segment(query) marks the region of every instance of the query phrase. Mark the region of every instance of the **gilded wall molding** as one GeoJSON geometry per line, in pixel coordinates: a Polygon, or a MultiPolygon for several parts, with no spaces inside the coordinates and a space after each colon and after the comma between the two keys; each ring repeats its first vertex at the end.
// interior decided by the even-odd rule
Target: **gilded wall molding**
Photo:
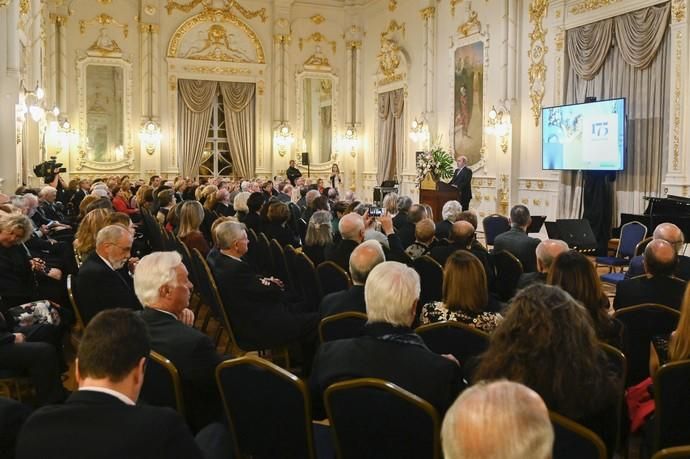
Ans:
{"type": "Polygon", "coordinates": [[[401,24],[400,24],[395,20],[391,20],[387,28],[384,32],[381,33],[381,37],[383,38],[397,31],[401,31],[404,38],[405,34],[405,23],[401,24]]]}
{"type": "Polygon", "coordinates": [[[686,0],[674,0],[672,4],[672,21],[675,23],[679,23],[685,21],[686,9],[686,0]]]}
{"type": "Polygon", "coordinates": [[[113,25],[123,30],[123,34],[125,38],[128,36],[128,25],[121,23],[108,14],[102,13],[91,19],[87,20],[79,20],[80,28],[80,33],[83,35],[86,31],[87,27],[93,25],[97,24],[102,26],[105,25],[113,25]]]}
{"type": "Polygon", "coordinates": [[[29,13],[30,9],[30,0],[20,0],[19,4],[19,8],[20,12],[22,15],[26,15],[29,13]]]}
{"type": "Polygon", "coordinates": [[[673,124],[672,128],[673,150],[673,170],[679,171],[680,153],[681,125],[682,95],[682,60],[684,47],[683,44],[683,32],[679,29],[675,34],[674,76],[675,82],[673,92],[673,124]]]}
{"type": "Polygon", "coordinates": [[[429,6],[419,11],[423,20],[427,21],[435,16],[436,8],[432,6],[429,6]]]}
{"type": "Polygon", "coordinates": [[[606,6],[619,2],[621,0],[584,0],[578,4],[571,7],[569,11],[573,14],[579,14],[595,10],[600,8],[606,6]]]}
{"type": "Polygon", "coordinates": [[[228,67],[214,66],[183,66],[183,70],[187,72],[196,73],[208,74],[221,75],[251,75],[251,70],[247,68],[228,67]]]}
{"type": "Polygon", "coordinates": [[[468,19],[462,24],[458,27],[457,32],[460,36],[467,37],[472,32],[479,33],[481,30],[481,23],[478,17],[478,13],[470,7],[468,7],[468,19]]]}
{"type": "Polygon", "coordinates": [[[397,0],[389,0],[388,3],[388,10],[391,12],[395,11],[398,5],[398,4],[397,0]]]}
{"type": "Polygon", "coordinates": [[[319,14],[317,14],[310,17],[311,22],[312,22],[317,25],[318,25],[324,22],[326,19],[323,15],[319,14]]]}
{"type": "Polygon", "coordinates": [[[548,51],[546,44],[546,37],[547,31],[543,26],[543,21],[547,14],[549,0],[531,0],[529,7],[529,20],[533,27],[529,35],[530,41],[530,48],[528,51],[528,57],[530,61],[528,72],[528,76],[530,88],[531,110],[536,126],[538,126],[541,113],[541,109],[545,91],[546,74],[547,68],[545,62],[545,56],[548,51]]]}
{"type": "MultiPolygon", "coordinates": [[[[262,22],[266,22],[268,16],[266,13],[266,8],[262,8],[252,11],[244,7],[236,0],[224,0],[224,6],[222,10],[230,13],[233,8],[237,10],[245,19],[252,19],[256,17],[260,17],[262,22]]],[[[166,6],[169,15],[171,15],[174,10],[179,10],[186,13],[190,11],[202,3],[204,10],[215,10],[212,6],[213,2],[212,0],[192,0],[188,3],[184,4],[173,0],[168,0],[166,6]]]]}
{"type": "Polygon", "coordinates": [[[335,40],[330,40],[324,35],[319,32],[315,32],[307,37],[300,38],[298,44],[300,50],[303,50],[304,44],[309,42],[320,43],[325,43],[329,45],[332,49],[333,53],[335,53],[337,44],[335,40]]]}
{"type": "Polygon", "coordinates": [[[255,32],[249,26],[228,10],[210,9],[205,9],[204,11],[186,20],[180,25],[172,36],[170,40],[167,52],[167,57],[178,57],[179,46],[184,36],[192,29],[198,25],[203,23],[222,24],[231,24],[244,32],[247,36],[255,48],[256,54],[256,63],[265,64],[265,56],[263,47],[255,32]]]}

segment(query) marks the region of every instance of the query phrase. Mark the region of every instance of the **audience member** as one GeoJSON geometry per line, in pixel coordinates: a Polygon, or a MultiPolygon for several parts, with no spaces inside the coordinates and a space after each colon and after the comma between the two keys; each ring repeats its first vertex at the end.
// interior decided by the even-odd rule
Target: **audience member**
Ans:
{"type": "Polygon", "coordinates": [[[145,323],[134,314],[125,310],[113,310],[100,313],[86,329],[80,343],[76,364],[76,375],[80,390],[71,395],[65,404],[45,407],[34,413],[25,423],[17,443],[17,459],[43,459],[72,457],[127,458],[174,457],[197,458],[203,457],[182,418],[170,409],[135,404],[144,381],[145,363],[151,349],[145,323]]]}
{"type": "Polygon", "coordinates": [[[398,226],[395,225],[395,218],[394,221],[394,226],[404,248],[408,247],[414,243],[415,239],[416,224],[427,217],[426,209],[420,204],[413,204],[406,213],[399,212],[396,218],[398,218],[402,215],[406,215],[406,220],[400,222],[398,226]]]}
{"type": "Polygon", "coordinates": [[[490,382],[481,382],[465,390],[449,409],[443,421],[441,436],[444,455],[445,459],[551,459],[554,442],[554,432],[546,405],[538,394],[524,385],[505,380],[490,382]]]}
{"type": "Polygon", "coordinates": [[[240,222],[245,218],[249,210],[247,205],[247,201],[251,194],[251,193],[243,190],[236,195],[233,201],[233,207],[236,213],[236,216],[240,222]]]}
{"type": "MultiPolygon", "coordinates": [[[[690,281],[690,257],[679,254],[683,249],[685,244],[683,232],[675,225],[671,223],[660,223],[655,229],[653,235],[653,239],[661,239],[666,241],[673,246],[678,256],[678,263],[675,270],[674,275],[679,278],[685,281],[690,281]]],[[[643,262],[643,255],[632,257],[628,269],[625,274],[626,279],[645,274],[643,262]]]]}
{"type": "Polygon", "coordinates": [[[130,259],[131,250],[133,239],[128,229],[120,225],[110,225],[100,230],[97,235],[95,253],[87,258],[79,269],[76,285],[76,299],[82,315],[82,319],[87,323],[99,312],[106,309],[123,308],[139,310],[141,306],[134,292],[132,278],[130,273],[136,265],[136,259],[130,259]]]}
{"type": "MultiPolygon", "coordinates": [[[[188,200],[181,203],[176,207],[179,220],[179,224],[177,234],[181,241],[191,250],[196,248],[205,258],[210,249],[207,240],[200,230],[204,217],[204,210],[201,204],[197,201],[188,200]]],[[[210,236],[210,225],[209,227],[209,238],[210,236]]]]}
{"type": "Polygon", "coordinates": [[[508,231],[497,236],[494,241],[494,252],[505,250],[514,255],[521,263],[523,268],[523,272],[530,273],[537,270],[535,249],[541,240],[529,237],[526,232],[531,222],[531,218],[528,208],[523,205],[516,205],[511,209],[510,214],[511,229],[508,231]]]}
{"type": "Polygon", "coordinates": [[[276,239],[281,246],[290,244],[294,247],[301,247],[299,236],[295,234],[287,224],[290,215],[288,205],[279,201],[272,201],[266,204],[268,208],[267,215],[268,223],[264,228],[264,232],[269,239],[276,239]]]}
{"type": "Polygon", "coordinates": [[[470,252],[463,250],[458,250],[449,256],[444,268],[442,295],[442,300],[425,304],[422,308],[420,319],[422,324],[451,320],[463,323],[488,333],[492,332],[503,319],[499,312],[502,308],[502,304],[493,298],[488,292],[486,276],[481,262],[470,252]]]}
{"type": "Polygon", "coordinates": [[[164,190],[158,193],[158,201],[159,205],[157,215],[156,213],[156,218],[161,225],[165,223],[168,213],[172,207],[176,206],[176,198],[174,194],[173,190],[167,189],[169,190],[164,190]]]}
{"type": "Polygon", "coordinates": [[[365,221],[359,214],[353,212],[345,215],[339,222],[339,232],[341,236],[341,241],[336,244],[332,244],[326,247],[324,253],[326,259],[334,262],[346,270],[349,268],[349,259],[352,252],[356,246],[364,240],[365,221]]]}
{"type": "Polygon", "coordinates": [[[358,245],[353,251],[350,257],[349,264],[349,270],[353,285],[348,290],[332,293],[324,297],[319,308],[322,318],[344,312],[351,311],[366,313],[366,309],[364,293],[365,283],[369,274],[374,267],[385,261],[385,256],[381,245],[375,241],[365,241],[358,245]]]}
{"type": "Polygon", "coordinates": [[[439,240],[441,240],[449,238],[451,229],[453,224],[457,220],[457,216],[462,212],[461,204],[456,200],[450,200],[444,204],[441,212],[443,220],[436,225],[436,232],[435,237],[439,240]]]}
{"type": "Polygon", "coordinates": [[[365,377],[380,378],[391,382],[429,402],[443,415],[462,387],[460,368],[452,356],[441,356],[430,351],[419,336],[410,328],[414,320],[416,307],[420,291],[419,275],[413,270],[398,262],[382,262],[370,272],[365,285],[365,298],[368,321],[360,337],[331,341],[322,344],[315,360],[310,382],[316,418],[321,418],[320,402],[327,387],[333,383],[345,379],[365,377]]]}
{"type": "Polygon", "coordinates": [[[622,338],[623,328],[622,323],[610,316],[608,312],[610,308],[608,297],[604,293],[602,285],[593,263],[584,255],[575,251],[566,251],[556,257],[548,274],[547,284],[559,286],[585,307],[589,313],[598,339],[618,348],[622,349],[622,338]]]}
{"type": "Polygon", "coordinates": [[[112,201],[113,207],[115,211],[124,213],[131,216],[139,213],[138,209],[131,206],[129,200],[130,196],[128,192],[123,188],[117,185],[113,190],[113,197],[112,201]]]}
{"type": "Polygon", "coordinates": [[[527,273],[523,273],[520,277],[517,287],[518,290],[526,287],[534,283],[545,283],[548,273],[555,258],[560,254],[569,250],[568,245],[563,241],[556,239],[547,239],[538,244],[535,251],[537,267],[536,272],[527,273]]]}
{"type": "Polygon", "coordinates": [[[469,221],[459,220],[452,224],[449,243],[448,245],[438,245],[432,248],[429,255],[436,260],[441,266],[445,266],[446,261],[450,255],[459,250],[469,251],[478,258],[484,268],[489,289],[492,288],[494,281],[493,268],[490,263],[488,254],[484,248],[477,249],[472,247],[472,244],[475,239],[475,229],[469,221]]]}
{"type": "Polygon", "coordinates": [[[151,348],[167,358],[175,365],[181,376],[187,416],[195,432],[208,424],[221,418],[220,399],[215,380],[215,368],[223,359],[215,352],[215,346],[209,337],[193,327],[194,313],[188,309],[192,286],[181,257],[177,252],[155,252],[142,258],[134,277],[134,286],[136,294],[144,308],[141,316],[146,323],[151,337],[151,348]]]}
{"type": "Polygon", "coordinates": [[[432,219],[426,218],[416,223],[415,228],[415,242],[405,249],[405,253],[413,260],[422,256],[429,254],[435,239],[435,225],[432,219]]]}
{"type": "Polygon", "coordinates": [[[684,295],[677,328],[669,335],[658,335],[653,337],[650,346],[650,375],[654,376],[661,365],[671,362],[690,359],[690,288],[686,288],[684,295]]]}
{"type": "Polygon", "coordinates": [[[489,348],[483,355],[478,368],[474,375],[476,380],[505,378],[525,385],[536,391],[543,399],[549,409],[581,423],[599,435],[611,452],[615,447],[615,433],[617,429],[619,391],[620,383],[607,370],[607,359],[599,345],[588,313],[567,293],[557,287],[541,284],[534,284],[518,292],[507,311],[504,320],[493,333],[489,348]]]}
{"type": "Polygon", "coordinates": [[[309,221],[307,228],[306,235],[303,247],[303,251],[316,266],[325,260],[325,249],[333,243],[333,236],[331,232],[331,224],[332,216],[330,212],[324,211],[317,211],[312,216],[309,221]]]}
{"type": "Polygon", "coordinates": [[[94,209],[84,217],[78,228],[73,245],[75,256],[78,262],[79,266],[95,251],[96,245],[96,237],[99,231],[107,225],[107,219],[110,212],[105,209],[94,209]]]}
{"type": "Polygon", "coordinates": [[[239,220],[244,223],[248,230],[253,229],[257,234],[263,231],[263,223],[261,220],[260,213],[261,209],[264,204],[264,195],[260,192],[253,192],[247,199],[247,213],[244,217],[240,217],[239,220]]]}
{"type": "MultiPolygon", "coordinates": [[[[397,213],[393,216],[393,223],[396,231],[400,232],[402,228],[409,225],[409,212],[412,206],[412,201],[410,197],[406,196],[401,196],[397,198],[396,207],[397,205],[397,213]]],[[[412,229],[412,233],[415,231],[412,229]]]]}
{"type": "Polygon", "coordinates": [[[648,244],[644,253],[644,265],[647,275],[621,281],[617,285],[613,306],[616,310],[624,307],[647,303],[653,303],[665,305],[679,310],[685,289],[686,283],[680,279],[673,277],[677,264],[677,255],[672,245],[661,239],[655,239],[648,244]]]}
{"type": "Polygon", "coordinates": [[[316,209],[316,200],[320,197],[320,193],[316,190],[308,190],[305,196],[305,206],[301,216],[303,220],[307,222],[310,220],[311,216],[315,211],[320,210],[328,210],[328,208],[322,209],[316,209]]]}

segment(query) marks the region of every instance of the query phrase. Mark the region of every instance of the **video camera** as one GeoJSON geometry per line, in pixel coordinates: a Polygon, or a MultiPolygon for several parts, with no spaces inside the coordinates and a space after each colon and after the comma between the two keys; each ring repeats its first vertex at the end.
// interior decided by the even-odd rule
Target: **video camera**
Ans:
{"type": "Polygon", "coordinates": [[[56,156],[51,156],[49,160],[40,163],[33,168],[34,174],[38,177],[44,177],[44,181],[48,183],[52,182],[57,174],[66,172],[66,168],[60,167],[64,164],[56,162],[56,156]]]}

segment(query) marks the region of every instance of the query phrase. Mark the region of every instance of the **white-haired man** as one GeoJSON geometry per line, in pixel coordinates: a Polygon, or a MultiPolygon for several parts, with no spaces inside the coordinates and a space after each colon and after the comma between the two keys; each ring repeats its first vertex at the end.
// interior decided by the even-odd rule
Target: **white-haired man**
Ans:
{"type": "Polygon", "coordinates": [[[516,289],[522,289],[534,283],[545,283],[549,271],[553,262],[558,255],[569,250],[568,244],[561,240],[555,239],[547,239],[539,243],[535,249],[537,264],[537,271],[530,273],[523,273],[520,278],[516,289]]]}
{"type": "Polygon", "coordinates": [[[442,428],[442,442],[444,457],[448,459],[551,459],[554,440],[554,432],[545,403],[536,392],[519,383],[502,380],[489,383],[480,383],[469,388],[462,393],[446,413],[442,428]]]}
{"type": "Polygon", "coordinates": [[[456,200],[447,201],[443,206],[442,211],[443,220],[436,225],[436,231],[435,235],[436,239],[441,240],[449,238],[452,226],[463,210],[461,204],[456,200]]]}
{"type": "Polygon", "coordinates": [[[349,270],[353,284],[348,290],[331,293],[323,298],[319,309],[322,317],[325,317],[343,312],[352,311],[366,313],[366,309],[364,293],[364,286],[367,278],[372,269],[379,264],[385,261],[385,257],[383,249],[380,243],[374,240],[368,240],[358,245],[353,251],[349,260],[349,270]]]}
{"type": "Polygon", "coordinates": [[[37,211],[42,214],[42,216],[48,220],[64,223],[67,221],[66,217],[56,203],[56,201],[58,190],[51,186],[44,186],[39,193],[39,198],[40,204],[37,211]]]}
{"type": "MultiPolygon", "coordinates": [[[[685,281],[690,281],[690,257],[680,254],[685,244],[683,232],[674,223],[667,223],[658,224],[653,233],[653,240],[659,239],[664,240],[673,246],[678,255],[678,263],[675,270],[674,275],[679,278],[685,281]]],[[[630,262],[629,269],[626,271],[625,278],[628,279],[645,274],[644,264],[643,263],[644,259],[643,254],[632,258],[630,262]]]]}
{"type": "Polygon", "coordinates": [[[403,264],[395,262],[384,262],[379,264],[370,272],[365,285],[365,298],[368,321],[361,335],[355,338],[332,341],[322,344],[315,359],[310,381],[315,409],[315,417],[322,416],[319,403],[327,387],[333,383],[345,379],[365,377],[380,378],[391,382],[430,402],[443,415],[462,387],[460,368],[457,362],[451,356],[445,357],[431,352],[411,327],[414,320],[420,289],[419,275],[412,269],[403,264]]]}
{"type": "Polygon", "coordinates": [[[215,368],[222,360],[208,336],[192,327],[195,315],[188,308],[192,285],[188,278],[188,273],[178,252],[155,252],[142,258],[134,277],[134,287],[136,294],[144,308],[141,316],[148,326],[152,349],[169,359],[176,367],[181,376],[189,422],[195,431],[221,418],[220,400],[215,381],[215,368]]]}
{"type": "Polygon", "coordinates": [[[240,258],[247,253],[249,241],[243,224],[229,221],[219,224],[215,230],[219,253],[212,257],[209,261],[219,287],[223,303],[233,321],[233,331],[241,347],[245,349],[266,349],[298,342],[302,343],[306,353],[305,364],[309,365],[315,343],[316,333],[319,318],[317,313],[299,311],[297,305],[288,305],[284,297],[282,281],[272,277],[268,278],[259,276],[250,265],[240,258]]]}
{"type": "Polygon", "coordinates": [[[136,297],[130,272],[133,272],[138,260],[130,257],[133,238],[128,228],[121,225],[109,225],[99,231],[96,238],[96,250],[86,260],[80,268],[76,280],[76,299],[86,324],[99,312],[106,309],[118,308],[141,309],[141,305],[136,297]]]}

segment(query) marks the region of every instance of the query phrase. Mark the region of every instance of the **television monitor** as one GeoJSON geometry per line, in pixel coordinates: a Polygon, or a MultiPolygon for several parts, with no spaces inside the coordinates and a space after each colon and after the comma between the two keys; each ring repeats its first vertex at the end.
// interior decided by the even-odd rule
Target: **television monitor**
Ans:
{"type": "Polygon", "coordinates": [[[542,108],[542,170],[581,170],[618,171],[624,169],[626,134],[626,125],[625,98],[542,108]]]}

